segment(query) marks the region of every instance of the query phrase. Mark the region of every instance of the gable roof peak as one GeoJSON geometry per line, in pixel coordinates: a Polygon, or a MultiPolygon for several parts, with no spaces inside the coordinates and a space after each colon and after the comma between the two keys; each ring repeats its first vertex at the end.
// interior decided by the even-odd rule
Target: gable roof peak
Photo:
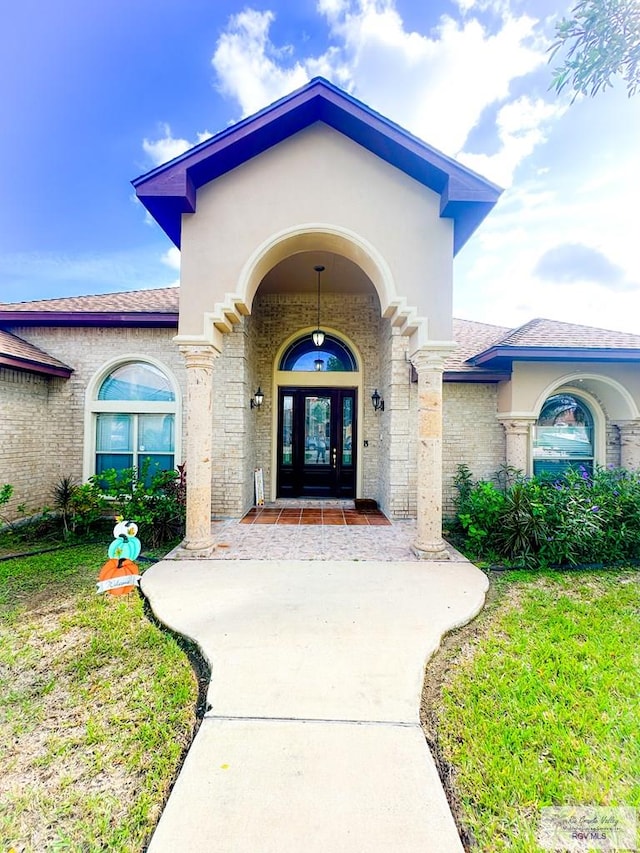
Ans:
{"type": "Polygon", "coordinates": [[[175,244],[180,246],[182,213],[196,213],[198,189],[317,122],[322,122],[440,195],[440,215],[454,220],[454,254],[461,248],[496,203],[502,191],[499,187],[429,145],[322,77],[315,77],[305,85],[252,115],[225,129],[186,152],[132,181],[138,198],[175,244]]]}

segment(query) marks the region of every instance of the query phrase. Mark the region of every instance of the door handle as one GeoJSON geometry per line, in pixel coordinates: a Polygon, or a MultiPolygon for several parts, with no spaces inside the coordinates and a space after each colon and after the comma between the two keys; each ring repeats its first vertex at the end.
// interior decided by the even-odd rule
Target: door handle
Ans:
{"type": "Polygon", "coordinates": [[[334,447],[331,452],[332,462],[332,468],[336,469],[337,459],[337,449],[334,447]]]}

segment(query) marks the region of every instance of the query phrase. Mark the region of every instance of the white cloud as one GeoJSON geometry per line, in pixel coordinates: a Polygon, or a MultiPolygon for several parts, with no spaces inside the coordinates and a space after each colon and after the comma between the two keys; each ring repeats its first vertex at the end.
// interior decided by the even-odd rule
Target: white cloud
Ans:
{"type": "MultiPolygon", "coordinates": [[[[444,15],[430,36],[407,30],[393,0],[318,0],[317,9],[326,18],[333,43],[322,55],[291,60],[291,46],[275,46],[268,35],[275,13],[248,9],[230,18],[226,31],[220,36],[212,60],[221,90],[239,101],[243,116],[254,112],[303,84],[312,76],[320,73],[356,94],[363,101],[436,147],[456,156],[487,106],[507,99],[512,81],[536,70],[546,62],[545,46],[535,32],[536,20],[526,15],[515,16],[505,13],[497,30],[491,33],[474,17],[458,22],[444,15]]],[[[528,146],[511,144],[508,152],[513,162],[519,149],[528,154],[536,138],[531,131],[528,146]]]]}
{"type": "Polygon", "coordinates": [[[272,44],[268,36],[269,28],[274,19],[272,11],[260,12],[251,8],[231,17],[226,30],[219,38],[212,60],[212,64],[218,76],[220,90],[238,100],[244,116],[256,111],[307,82],[310,73],[298,61],[288,68],[280,64],[291,53],[287,47],[278,49],[272,44]]]}
{"type": "MultiPolygon", "coordinates": [[[[616,167],[605,180],[606,168],[594,176],[595,192],[590,189],[591,173],[578,161],[574,176],[552,169],[550,173],[536,171],[535,177],[527,181],[522,179],[504,194],[498,205],[455,261],[454,313],[458,316],[506,326],[517,325],[537,315],[593,326],[639,332],[640,302],[640,255],[633,240],[633,221],[629,214],[629,203],[640,190],[640,178],[636,177],[634,145],[626,149],[618,145],[616,167]],[[620,272],[621,287],[612,289],[610,282],[597,282],[583,270],[581,275],[577,267],[575,281],[541,279],[536,272],[542,259],[562,244],[582,245],[606,257],[620,272]]],[[[577,120],[571,108],[564,121],[577,120]]],[[[590,111],[597,112],[598,106],[595,102],[588,105],[590,111]]]]}
{"type": "Polygon", "coordinates": [[[496,122],[500,148],[498,152],[491,155],[460,152],[458,159],[466,165],[504,187],[510,187],[516,167],[532,153],[536,147],[547,139],[547,131],[551,121],[559,118],[567,109],[566,105],[547,103],[540,98],[532,99],[527,96],[522,96],[516,100],[506,104],[498,111],[496,122]]]}
{"type": "Polygon", "coordinates": [[[512,81],[535,70],[547,60],[534,39],[535,20],[527,16],[505,17],[497,31],[491,34],[475,17],[460,23],[445,15],[431,36],[408,31],[391,0],[361,0],[356,11],[332,22],[332,32],[344,38],[344,48],[350,58],[358,96],[436,147],[454,155],[461,149],[486,107],[507,98],[512,81]]]}
{"type": "Polygon", "coordinates": [[[174,270],[180,270],[181,258],[180,250],[176,247],[172,245],[161,257],[162,263],[174,270]]]}
{"type": "MultiPolygon", "coordinates": [[[[270,36],[275,12],[248,8],[230,18],[211,56],[219,90],[237,101],[243,116],[261,109],[320,73],[417,135],[509,189],[455,264],[457,314],[510,326],[539,314],[588,324],[637,329],[640,295],[635,291],[612,294],[596,282],[567,283],[559,290],[555,283],[539,281],[534,272],[541,256],[560,243],[579,243],[603,254],[624,272],[624,282],[640,282],[640,259],[634,239],[630,239],[629,206],[619,202],[636,172],[632,123],[606,155],[594,142],[598,157],[581,170],[573,162],[585,154],[581,141],[598,135],[598,104],[571,106],[535,86],[537,78],[547,76],[547,34],[554,24],[543,15],[549,3],[538,0],[517,4],[517,9],[529,8],[543,20],[515,11],[517,3],[506,0],[455,0],[451,16],[443,15],[429,32],[410,31],[392,0],[316,0],[316,11],[325,18],[330,34],[329,45],[319,55],[303,55],[301,45],[275,44],[270,36]],[[595,122],[579,124],[579,110],[590,110],[595,122]],[[559,150],[571,144],[572,157],[558,155],[559,150]],[[547,142],[543,161],[533,156],[547,142]]],[[[143,143],[156,164],[185,151],[193,143],[174,138],[166,125],[160,139],[143,143]]]]}
{"type": "Polygon", "coordinates": [[[162,124],[161,129],[164,135],[156,140],[152,141],[145,138],[142,144],[143,149],[155,165],[160,165],[178,156],[198,144],[211,137],[213,134],[207,131],[197,133],[196,141],[192,142],[185,139],[172,137],[171,127],[167,124],[162,124]]]}

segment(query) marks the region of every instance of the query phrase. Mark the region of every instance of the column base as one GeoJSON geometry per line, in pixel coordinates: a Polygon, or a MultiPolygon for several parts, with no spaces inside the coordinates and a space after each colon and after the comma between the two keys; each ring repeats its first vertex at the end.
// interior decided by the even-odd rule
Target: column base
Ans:
{"type": "Polygon", "coordinates": [[[216,549],[216,545],[213,540],[199,541],[190,541],[184,540],[171,553],[172,559],[206,559],[210,557],[216,549]]]}
{"type": "Polygon", "coordinates": [[[418,559],[423,560],[437,561],[450,560],[451,556],[443,539],[432,543],[422,543],[414,542],[411,546],[411,550],[418,559]]]}

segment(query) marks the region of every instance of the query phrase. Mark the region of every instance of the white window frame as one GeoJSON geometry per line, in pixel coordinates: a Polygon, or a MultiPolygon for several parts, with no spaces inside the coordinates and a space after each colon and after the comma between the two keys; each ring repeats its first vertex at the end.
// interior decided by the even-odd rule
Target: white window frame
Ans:
{"type": "MultiPolygon", "coordinates": [[[[571,384],[562,384],[547,391],[541,400],[536,417],[535,422],[532,426],[536,425],[545,404],[550,397],[564,394],[572,396],[581,402],[590,412],[593,424],[593,435],[592,439],[593,455],[593,466],[604,466],[606,462],[606,444],[607,422],[600,402],[590,392],[571,384]]],[[[530,475],[533,475],[534,466],[533,449],[533,429],[529,430],[530,440],[529,454],[530,464],[530,475]]]]}
{"type": "MultiPolygon", "coordinates": [[[[85,398],[85,422],[84,437],[83,478],[85,482],[96,473],[96,432],[97,414],[103,413],[145,415],[143,414],[174,414],[174,468],[182,462],[182,409],[180,388],[171,370],[163,363],[157,359],[148,355],[139,353],[128,353],[109,360],[94,375],[88,385],[85,398]],[[175,398],[174,401],[144,401],[140,400],[128,401],[99,400],[98,395],[103,382],[116,368],[133,362],[147,364],[159,370],[169,382],[175,398]]],[[[137,430],[138,418],[134,419],[133,451],[134,465],[138,454],[137,445],[137,430]]]]}

